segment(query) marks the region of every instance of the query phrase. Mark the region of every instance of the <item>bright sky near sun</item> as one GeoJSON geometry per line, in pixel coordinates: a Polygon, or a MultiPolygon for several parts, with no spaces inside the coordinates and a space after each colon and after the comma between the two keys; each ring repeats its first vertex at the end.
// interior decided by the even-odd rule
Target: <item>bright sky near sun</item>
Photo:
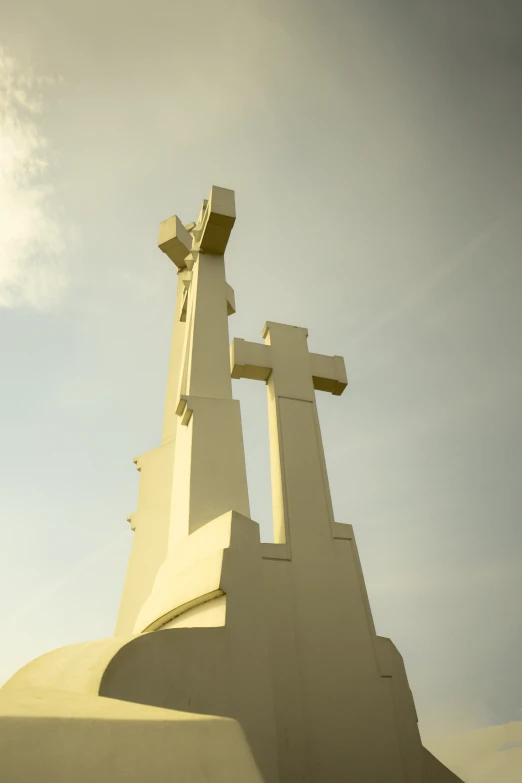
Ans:
{"type": "MultiPolygon", "coordinates": [[[[158,224],[173,213],[192,221],[213,184],[235,189],[238,216],[227,256],[228,281],[235,288],[237,312],[229,321],[232,335],[258,341],[266,319],[308,327],[310,350],[345,357],[350,386],[341,398],[319,395],[320,414],[336,518],[354,525],[377,630],[393,639],[404,658],[424,736],[522,719],[522,525],[521,302],[522,280],[522,8],[516,0],[420,0],[300,0],[168,2],[0,0],[0,435],[0,620],[3,630],[0,683],[32,658],[58,646],[112,635],[132,537],[125,517],[135,509],[138,481],[132,459],[159,444],[175,292],[175,269],[157,247],[158,224]]],[[[271,534],[265,395],[262,384],[243,381],[233,387],[242,404],[252,508],[266,540],[271,534]]]]}

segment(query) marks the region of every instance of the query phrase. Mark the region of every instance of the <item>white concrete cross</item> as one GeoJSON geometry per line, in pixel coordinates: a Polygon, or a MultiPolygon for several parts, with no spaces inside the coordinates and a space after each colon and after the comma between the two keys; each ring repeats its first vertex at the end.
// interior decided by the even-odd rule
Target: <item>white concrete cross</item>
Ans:
{"type": "Polygon", "coordinates": [[[324,537],[340,537],[338,528],[343,528],[342,537],[349,537],[349,526],[334,523],[324,455],[315,399],[315,390],[326,391],[340,396],[348,384],[343,357],[312,353],[308,350],[306,329],[267,321],[263,333],[265,344],[248,342],[241,339],[234,339],[231,346],[231,376],[236,379],[243,378],[262,380],[267,383],[273,511],[274,544],[288,543],[294,553],[301,543],[306,544],[324,537]]]}
{"type": "Polygon", "coordinates": [[[226,282],[224,254],[236,219],[234,191],[213,186],[208,200],[204,201],[196,223],[183,224],[176,215],[160,225],[159,247],[178,266],[178,277],[184,287],[177,307],[169,383],[165,432],[175,443],[169,538],[170,549],[202,525],[230,510],[249,516],[249,508],[239,405],[238,401],[233,400],[228,360],[229,341],[227,319],[234,311],[234,292],[226,282]]]}

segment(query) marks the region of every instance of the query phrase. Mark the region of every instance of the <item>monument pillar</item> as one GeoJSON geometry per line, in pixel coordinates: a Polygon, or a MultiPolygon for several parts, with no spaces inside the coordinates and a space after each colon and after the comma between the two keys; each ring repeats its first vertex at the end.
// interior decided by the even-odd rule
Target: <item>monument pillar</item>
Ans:
{"type": "Polygon", "coordinates": [[[341,395],[347,384],[343,359],[308,352],[306,329],[267,322],[263,344],[234,340],[229,362],[227,316],[234,309],[233,294],[225,279],[224,253],[235,219],[234,192],[214,187],[196,222],[184,226],[176,216],[161,224],[159,246],[178,267],[177,301],[162,444],[136,461],[141,473],[138,512],[130,518],[136,533],[116,637],[58,649],[23,667],[0,691],[0,717],[6,738],[1,776],[10,780],[76,781],[171,780],[264,783],[457,783],[458,779],[422,747],[415,708],[402,658],[390,640],[376,635],[351,525],[334,522],[315,398],[317,389],[341,395]],[[250,519],[239,405],[232,397],[231,376],[264,380],[267,384],[276,544],[260,543],[258,524],[250,519]]]}
{"type": "Polygon", "coordinates": [[[177,268],[177,292],[161,445],[137,458],[135,462],[141,476],[137,511],[128,517],[135,535],[115,633],[132,633],[139,613],[152,593],[156,578],[169,553],[189,535],[203,525],[233,509],[248,518],[250,514],[239,402],[232,399],[229,359],[228,316],[235,312],[234,291],[226,282],[224,255],[235,220],[234,191],[213,186],[208,200],[204,200],[197,222],[184,225],[176,215],[160,223],[159,246],[177,268]]]}
{"type": "Polygon", "coordinates": [[[183,286],[179,308],[179,320],[175,323],[164,431],[171,436],[173,451],[167,529],[167,546],[148,594],[144,599],[133,628],[137,630],[154,627],[166,616],[177,610],[177,587],[175,574],[179,571],[180,554],[188,537],[213,520],[233,511],[249,519],[250,513],[239,401],[233,400],[229,363],[228,316],[234,312],[234,293],[226,281],[224,254],[235,219],[234,192],[226,189],[213,187],[208,201],[204,201],[197,222],[185,227],[176,216],[161,224],[160,247],[176,263],[183,286]]]}
{"type": "Polygon", "coordinates": [[[213,187],[209,200],[205,203],[193,232],[192,248],[185,260],[189,273],[186,309],[186,323],[176,399],[176,437],[169,536],[169,550],[200,527],[230,510],[250,516],[239,401],[233,400],[228,361],[229,346],[228,315],[232,308],[230,288],[226,283],[224,253],[235,219],[234,191],[213,187]]]}

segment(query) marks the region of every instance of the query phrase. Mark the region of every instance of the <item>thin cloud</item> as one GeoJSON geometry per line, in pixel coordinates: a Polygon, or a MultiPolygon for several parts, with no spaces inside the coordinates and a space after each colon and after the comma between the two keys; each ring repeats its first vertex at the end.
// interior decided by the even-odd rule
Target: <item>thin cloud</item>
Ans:
{"type": "Polygon", "coordinates": [[[522,202],[518,202],[495,220],[488,224],[485,229],[466,243],[454,257],[440,267],[420,285],[398,302],[387,312],[364,332],[355,338],[353,346],[350,351],[352,356],[365,342],[379,332],[386,326],[400,318],[404,313],[420,304],[443,282],[460,268],[472,260],[478,251],[489,243],[508,223],[513,217],[520,213],[522,202]]]}
{"type": "Polygon", "coordinates": [[[23,305],[38,308],[46,308],[60,299],[67,288],[68,278],[65,262],[70,232],[54,214],[51,202],[53,191],[48,174],[49,154],[47,142],[38,123],[43,111],[43,89],[54,84],[55,80],[38,76],[29,68],[24,68],[0,46],[0,307],[14,307],[23,305]]]}
{"type": "Polygon", "coordinates": [[[90,555],[83,559],[76,562],[71,569],[66,572],[55,581],[41,588],[35,596],[25,604],[17,609],[6,621],[7,626],[13,623],[19,623],[21,617],[31,613],[42,606],[49,602],[53,597],[62,592],[69,582],[85,571],[91,568],[95,563],[103,561],[107,557],[121,548],[127,543],[127,539],[120,534],[112,538],[105,547],[90,555]]]}
{"type": "Polygon", "coordinates": [[[421,568],[403,564],[399,573],[387,574],[372,582],[372,593],[378,593],[386,596],[409,595],[414,587],[417,596],[424,595],[443,596],[469,593],[474,591],[478,594],[486,590],[498,589],[502,587],[517,586],[519,579],[519,562],[513,563],[507,560],[490,563],[473,563],[467,566],[462,565],[458,570],[443,570],[439,561],[429,564],[423,563],[421,568]]]}

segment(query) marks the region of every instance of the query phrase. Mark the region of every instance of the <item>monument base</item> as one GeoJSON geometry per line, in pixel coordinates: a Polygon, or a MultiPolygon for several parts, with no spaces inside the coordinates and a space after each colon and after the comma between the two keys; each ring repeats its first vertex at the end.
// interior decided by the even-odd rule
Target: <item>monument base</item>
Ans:
{"type": "Polygon", "coordinates": [[[173,781],[201,783],[263,783],[239,723],[230,719],[185,713],[85,694],[34,688],[21,690],[10,689],[2,693],[0,700],[0,779],[8,783],[96,783],[169,783],[173,781]]]}

